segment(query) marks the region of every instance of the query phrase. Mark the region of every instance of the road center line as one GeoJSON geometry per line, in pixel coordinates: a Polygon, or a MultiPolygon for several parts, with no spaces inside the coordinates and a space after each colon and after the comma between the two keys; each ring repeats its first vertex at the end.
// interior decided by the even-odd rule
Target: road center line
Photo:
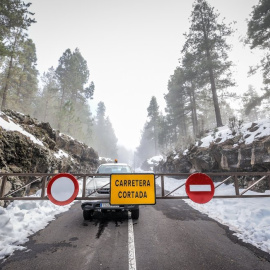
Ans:
{"type": "Polygon", "coordinates": [[[128,248],[129,266],[129,270],[136,270],[136,265],[135,248],[134,236],[133,225],[133,221],[131,217],[131,213],[129,211],[128,216],[129,216],[128,223],[128,248]]]}

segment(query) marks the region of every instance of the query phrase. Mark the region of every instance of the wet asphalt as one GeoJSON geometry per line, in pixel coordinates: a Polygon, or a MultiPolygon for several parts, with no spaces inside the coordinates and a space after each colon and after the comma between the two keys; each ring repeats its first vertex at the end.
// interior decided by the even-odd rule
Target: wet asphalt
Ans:
{"type": "MultiPolygon", "coordinates": [[[[247,269],[253,270],[258,269],[270,269],[270,254],[264,252],[249,244],[244,243],[235,236],[228,228],[194,209],[181,200],[162,199],[157,201],[157,205],[140,206],[140,218],[133,221],[136,262],[137,268],[141,270],[173,269],[190,270],[247,269]]],[[[37,269],[41,270],[82,269],[129,269],[128,248],[128,216],[126,212],[114,213],[96,213],[91,221],[84,221],[79,203],[75,203],[69,211],[61,214],[44,229],[31,236],[25,247],[25,251],[17,251],[12,255],[0,261],[0,269],[7,270],[29,270],[37,269]]]]}

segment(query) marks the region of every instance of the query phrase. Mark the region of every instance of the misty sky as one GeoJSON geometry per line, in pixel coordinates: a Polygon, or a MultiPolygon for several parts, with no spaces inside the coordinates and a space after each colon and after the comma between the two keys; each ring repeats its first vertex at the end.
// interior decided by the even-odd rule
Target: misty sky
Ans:
{"type": "MultiPolygon", "coordinates": [[[[128,148],[133,149],[139,145],[140,133],[147,118],[147,110],[152,96],[156,96],[161,109],[165,107],[164,95],[167,91],[167,82],[177,66],[184,40],[183,33],[188,32],[190,15],[193,1],[189,0],[84,0],[32,0],[31,11],[35,13],[36,23],[30,27],[29,35],[36,45],[38,61],[38,68],[41,74],[46,71],[52,66],[56,69],[59,59],[65,50],[69,48],[73,51],[77,46],[87,62],[90,72],[90,81],[94,81],[96,87],[93,101],[90,102],[93,115],[96,110],[96,104],[100,101],[104,102],[109,116],[120,144],[128,148]]],[[[246,20],[252,10],[252,6],[257,4],[260,0],[208,0],[208,2],[218,10],[221,18],[226,18],[225,22],[237,21],[236,27],[238,30],[231,42],[236,45],[231,54],[231,58],[235,64],[234,76],[238,85],[234,90],[241,94],[248,88],[248,84],[252,84],[259,90],[261,81],[259,76],[247,78],[247,73],[250,65],[254,65],[260,59],[255,53],[251,54],[249,49],[239,43],[239,39],[246,34],[246,20]]]]}

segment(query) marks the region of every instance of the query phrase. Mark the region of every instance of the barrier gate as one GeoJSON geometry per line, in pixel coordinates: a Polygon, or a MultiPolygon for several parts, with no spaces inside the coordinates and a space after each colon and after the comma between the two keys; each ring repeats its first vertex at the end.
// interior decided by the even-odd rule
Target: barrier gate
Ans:
{"type": "MultiPolygon", "coordinates": [[[[6,201],[23,200],[50,200],[46,194],[46,189],[50,180],[58,174],[34,173],[0,173],[0,200],[6,201]],[[13,191],[4,194],[8,183],[7,179],[13,177],[18,177],[23,178],[26,184],[13,191]],[[31,186],[37,183],[42,186],[40,196],[29,196],[31,186]],[[25,192],[26,196],[13,196],[17,193],[25,188],[25,192]]],[[[207,175],[215,179],[219,178],[220,182],[213,186],[215,190],[224,183],[231,181],[234,183],[235,193],[234,195],[214,195],[213,198],[253,198],[270,197],[270,194],[246,195],[244,194],[263,181],[268,181],[268,186],[270,190],[270,172],[224,172],[222,173],[207,173],[207,175]],[[248,176],[258,178],[254,183],[244,190],[240,192],[239,186],[239,182],[243,176],[248,176]]],[[[172,194],[177,190],[183,187],[187,181],[168,193],[165,189],[166,176],[167,177],[178,179],[186,179],[194,174],[182,173],[158,173],[154,174],[155,182],[160,179],[160,187],[159,194],[156,193],[156,199],[192,199],[190,194],[185,196],[173,196],[172,194]]],[[[74,197],[74,200],[95,200],[95,198],[86,196],[86,189],[87,181],[97,176],[110,177],[112,174],[80,174],[74,173],[73,176],[82,181],[82,195],[74,197]]],[[[109,183],[95,191],[98,191],[111,183],[109,183]]],[[[97,199],[108,199],[108,197],[100,197],[97,199]]]]}

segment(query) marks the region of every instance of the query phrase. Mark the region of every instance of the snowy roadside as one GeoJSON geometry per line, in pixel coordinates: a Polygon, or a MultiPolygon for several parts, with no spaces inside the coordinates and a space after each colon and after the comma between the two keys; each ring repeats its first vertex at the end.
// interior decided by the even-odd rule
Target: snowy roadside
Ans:
{"type": "MultiPolygon", "coordinates": [[[[54,204],[48,200],[44,201],[15,201],[10,204],[7,208],[0,207],[0,260],[12,254],[16,250],[25,250],[26,248],[21,246],[29,240],[28,237],[40,230],[44,228],[53,220],[54,220],[56,215],[68,210],[74,202],[68,205],[64,206],[58,206],[54,204]]],[[[81,196],[82,181],[78,179],[80,190],[78,196],[81,196]]],[[[40,191],[38,191],[34,196],[40,196],[40,191]]]]}
{"type": "MultiPolygon", "coordinates": [[[[227,226],[234,231],[236,236],[240,239],[257,247],[266,252],[270,253],[270,206],[269,208],[270,198],[237,198],[233,199],[213,199],[209,202],[205,204],[199,204],[195,203],[190,200],[184,200],[187,204],[201,212],[206,214],[210,217],[227,226]]],[[[235,195],[235,190],[232,184],[227,185],[223,184],[215,190],[215,195],[235,195]]],[[[165,178],[165,190],[171,191],[185,182],[185,179],[181,180],[170,178],[165,178]]],[[[185,187],[180,188],[171,195],[178,196],[186,196],[185,187]]],[[[256,192],[248,191],[246,195],[257,195],[262,194],[256,192]]],[[[270,194],[269,189],[264,194],[270,194]]],[[[215,186],[219,184],[216,182],[215,186]]]]}
{"type": "MultiPolygon", "coordinates": [[[[208,203],[203,205],[194,203],[190,200],[183,200],[194,208],[223,224],[229,226],[230,229],[234,231],[236,236],[245,242],[250,243],[264,251],[270,253],[270,210],[269,206],[270,198],[248,198],[244,199],[213,199],[208,203]]],[[[49,201],[14,201],[5,209],[0,206],[0,260],[10,255],[16,250],[26,250],[22,245],[28,241],[30,236],[40,230],[46,227],[50,221],[54,220],[56,215],[66,211],[70,208],[72,204],[65,206],[57,206],[49,201]]],[[[185,179],[179,180],[171,178],[165,178],[165,189],[171,191],[185,182],[185,179]]],[[[215,192],[216,195],[234,195],[234,188],[232,184],[228,185],[223,184],[215,192]]],[[[184,196],[186,195],[184,186],[182,188],[173,193],[173,195],[184,196]]],[[[259,193],[249,191],[247,194],[257,194],[259,193]]],[[[79,181],[81,193],[82,183],[79,181]]],[[[270,190],[265,193],[270,194],[270,190]]],[[[159,184],[159,179],[156,184],[159,184]]]]}

